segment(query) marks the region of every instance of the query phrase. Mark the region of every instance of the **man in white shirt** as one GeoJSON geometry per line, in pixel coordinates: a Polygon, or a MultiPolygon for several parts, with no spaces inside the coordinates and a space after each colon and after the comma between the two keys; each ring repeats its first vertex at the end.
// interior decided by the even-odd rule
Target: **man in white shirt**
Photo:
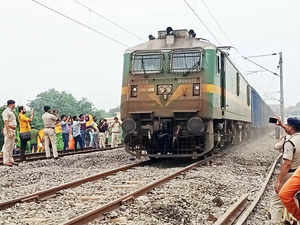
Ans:
{"type": "Polygon", "coordinates": [[[109,127],[111,127],[112,135],[111,147],[114,148],[118,147],[119,140],[121,129],[121,125],[117,117],[115,117],[114,120],[113,124],[109,127]]]}

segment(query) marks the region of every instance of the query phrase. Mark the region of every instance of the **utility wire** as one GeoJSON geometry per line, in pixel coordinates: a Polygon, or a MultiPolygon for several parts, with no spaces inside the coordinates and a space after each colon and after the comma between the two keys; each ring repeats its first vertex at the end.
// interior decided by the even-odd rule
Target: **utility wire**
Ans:
{"type": "Polygon", "coordinates": [[[129,46],[118,40],[90,26],[84,23],[69,16],[64,14],[61,12],[46,5],[36,0],[30,0],[37,4],[51,11],[56,13],[65,18],[72,21],[73,22],[90,30],[102,36],[103,36],[108,39],[123,46],[124,47],[129,47],[129,46]]]}
{"type": "MultiPolygon", "coordinates": [[[[221,25],[213,14],[212,12],[206,3],[205,0],[202,0],[203,5],[205,6],[209,14],[212,18],[220,30],[224,35],[229,42],[233,45],[233,41],[232,43],[231,39],[222,27],[221,25]]],[[[262,66],[251,60],[248,59],[253,57],[244,57],[239,50],[235,47],[233,47],[241,58],[249,61],[259,67],[264,69],[264,71],[266,71],[270,72],[274,75],[278,76],[278,74],[273,72],[270,70],[262,66]]],[[[263,56],[268,56],[266,55],[260,55],[263,56]]],[[[274,55],[273,53],[272,55],[274,55]]]]}
{"type": "Polygon", "coordinates": [[[74,0],[75,3],[79,5],[100,17],[101,18],[105,20],[114,25],[120,29],[135,37],[137,39],[143,41],[144,41],[146,40],[142,38],[136,34],[130,31],[122,26],[111,20],[106,17],[98,12],[94,10],[88,6],[84,4],[77,0],[74,0]]]}
{"type": "MultiPolygon", "coordinates": [[[[232,45],[233,45],[233,43],[214,15],[206,3],[205,0],[202,0],[203,5],[205,6],[209,14],[212,18],[220,30],[232,45]]],[[[240,51],[235,47],[233,47],[241,58],[246,60],[252,63],[261,68],[265,71],[269,72],[276,76],[280,76],[275,72],[271,71],[271,70],[261,65],[250,59],[249,58],[251,57],[246,57],[242,55],[240,51]]],[[[220,43],[215,35],[210,30],[208,27],[196,12],[187,1],[188,0],[184,0],[184,1],[186,4],[198,19],[200,22],[206,29],[214,38],[219,44],[221,44],[220,43]]],[[[276,55],[276,53],[272,54],[270,55],[276,55]]],[[[266,55],[260,55],[263,56],[268,56],[266,55]]]]}
{"type": "Polygon", "coordinates": [[[212,18],[220,30],[224,35],[226,38],[231,44],[232,46],[233,44],[233,43],[225,31],[222,27],[221,25],[213,14],[212,12],[206,3],[205,0],[202,0],[203,5],[205,6],[209,14],[212,18]]]}
{"type": "Polygon", "coordinates": [[[190,9],[200,22],[206,29],[213,38],[214,38],[217,43],[221,45],[221,44],[218,40],[216,36],[214,34],[204,22],[197,13],[191,6],[187,1],[188,0],[184,0],[185,3],[188,7],[190,9]]]}
{"type": "Polygon", "coordinates": [[[252,63],[266,71],[271,73],[276,76],[281,76],[275,72],[274,72],[267,68],[255,62],[247,57],[242,56],[244,59],[252,63]]]}
{"type": "MultiPolygon", "coordinates": [[[[250,59],[248,58],[262,57],[266,56],[270,56],[277,55],[277,53],[267,54],[260,55],[247,57],[243,56],[239,50],[235,46],[234,48],[238,54],[241,58],[250,62],[259,67],[265,71],[266,71],[276,76],[279,76],[278,73],[274,72],[267,68],[261,65],[250,59]]],[[[209,14],[212,18],[220,30],[224,35],[229,42],[233,45],[233,43],[225,31],[222,27],[221,25],[213,14],[212,12],[206,3],[205,0],[202,0],[203,5],[205,6],[209,14]]],[[[252,73],[260,72],[262,71],[252,71],[252,73]]]]}
{"type": "Polygon", "coordinates": [[[270,54],[266,54],[253,56],[249,56],[246,58],[252,58],[261,57],[270,56],[279,55],[276,53],[272,53],[270,54]]]}

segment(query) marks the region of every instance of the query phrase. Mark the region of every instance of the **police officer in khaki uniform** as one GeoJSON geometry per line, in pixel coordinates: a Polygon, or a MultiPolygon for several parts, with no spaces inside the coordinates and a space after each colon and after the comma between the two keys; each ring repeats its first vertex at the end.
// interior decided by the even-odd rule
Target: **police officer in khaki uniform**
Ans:
{"type": "Polygon", "coordinates": [[[120,133],[121,131],[121,124],[116,116],[114,119],[114,121],[110,128],[111,128],[112,135],[111,146],[113,148],[119,147],[118,146],[120,133]]]}
{"type": "Polygon", "coordinates": [[[14,110],[15,106],[15,101],[13,100],[9,100],[8,99],[7,104],[8,107],[3,111],[2,116],[4,123],[3,136],[4,134],[4,144],[2,148],[3,156],[3,165],[8,166],[18,165],[14,161],[13,157],[12,157],[14,145],[15,144],[16,130],[17,123],[15,114],[13,110],[14,110]]]}
{"type": "Polygon", "coordinates": [[[44,133],[45,145],[46,157],[49,158],[50,158],[50,148],[49,146],[50,142],[51,142],[54,159],[58,159],[58,155],[56,143],[56,131],[55,131],[57,120],[58,122],[58,113],[55,115],[51,113],[50,112],[50,106],[44,106],[44,111],[46,112],[42,115],[42,119],[44,124],[44,133]]]}
{"type": "Polygon", "coordinates": [[[285,130],[288,135],[284,137],[281,143],[277,143],[275,146],[277,150],[282,150],[283,156],[282,155],[283,160],[280,171],[280,173],[277,178],[274,189],[276,190],[271,198],[271,205],[270,203],[271,211],[271,225],[277,225],[286,224],[282,220],[284,206],[280,200],[278,193],[286,181],[292,176],[294,172],[300,165],[300,135],[299,130],[300,132],[299,121],[295,118],[288,118],[287,125],[282,124],[282,123],[278,117],[277,125],[281,126],[285,130]]]}

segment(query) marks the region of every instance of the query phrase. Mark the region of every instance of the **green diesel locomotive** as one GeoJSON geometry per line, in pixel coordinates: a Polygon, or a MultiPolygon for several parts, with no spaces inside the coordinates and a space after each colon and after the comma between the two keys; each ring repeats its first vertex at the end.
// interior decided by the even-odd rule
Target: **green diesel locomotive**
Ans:
{"type": "Polygon", "coordinates": [[[251,87],[229,58],[227,52],[223,51],[207,40],[198,38],[193,30],[174,30],[169,27],[165,30],[158,32],[157,39],[149,34],[149,41],[125,50],[124,59],[121,106],[121,118],[123,122],[124,140],[127,151],[135,155],[146,154],[150,157],[188,157],[197,158],[216,147],[222,147],[227,143],[233,143],[240,142],[249,136],[251,128],[251,87]]]}

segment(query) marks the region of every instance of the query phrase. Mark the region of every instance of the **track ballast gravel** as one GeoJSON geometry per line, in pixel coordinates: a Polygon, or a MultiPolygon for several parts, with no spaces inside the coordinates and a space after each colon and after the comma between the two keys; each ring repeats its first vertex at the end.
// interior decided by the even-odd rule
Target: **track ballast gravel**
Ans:
{"type": "MultiPolygon", "coordinates": [[[[269,135],[264,135],[258,139],[236,146],[230,147],[224,150],[229,152],[223,156],[211,161],[207,166],[202,166],[179,177],[153,191],[145,196],[136,199],[134,204],[126,205],[111,213],[107,213],[104,219],[95,221],[88,224],[115,224],[138,225],[197,225],[211,225],[242,195],[246,193],[250,193],[250,200],[260,188],[263,183],[268,171],[278,154],[273,148],[275,139],[269,135]]],[[[267,224],[269,219],[268,214],[268,204],[263,205],[261,216],[251,218],[249,225],[267,224]]]]}
{"type": "MultiPolygon", "coordinates": [[[[213,160],[207,164],[178,177],[170,182],[135,200],[134,204],[124,205],[115,211],[106,214],[104,219],[95,221],[89,224],[105,224],[152,225],[161,224],[165,225],[180,224],[210,225],[244,193],[251,193],[250,198],[261,186],[270,166],[278,154],[273,148],[275,140],[269,135],[264,135],[258,139],[235,146],[227,147],[225,155],[213,160]]],[[[163,166],[146,167],[142,170],[134,169],[124,172],[103,180],[83,185],[73,189],[63,190],[57,197],[44,202],[19,204],[10,209],[0,211],[0,224],[59,224],[87,211],[98,207],[124,194],[131,192],[139,187],[160,177],[166,176],[182,167],[182,165],[167,164],[163,166]]],[[[21,164],[19,167],[7,168],[1,167],[0,172],[5,181],[0,183],[0,199],[3,201],[77,179],[98,173],[103,169],[115,168],[132,162],[123,150],[113,150],[111,151],[66,157],[57,161],[49,160],[21,164]]],[[[248,224],[268,224],[268,201],[260,208],[261,216],[251,216],[248,224]]]]}

